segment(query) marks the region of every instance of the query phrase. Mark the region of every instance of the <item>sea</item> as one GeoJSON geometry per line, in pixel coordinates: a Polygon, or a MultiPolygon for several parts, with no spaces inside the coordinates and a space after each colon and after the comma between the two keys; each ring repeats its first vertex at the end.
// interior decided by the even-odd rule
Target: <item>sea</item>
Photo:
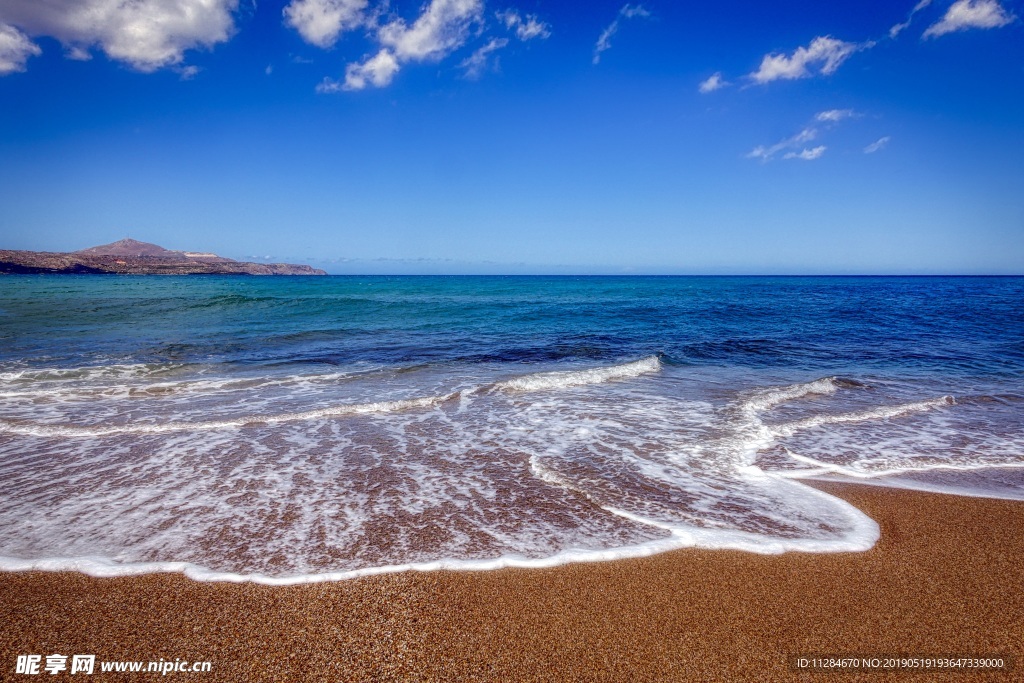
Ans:
{"type": "Polygon", "coordinates": [[[757,553],[864,551],[880,537],[877,522],[850,504],[807,484],[821,479],[1024,501],[1024,277],[628,277],[372,276],[284,277],[0,276],[0,570],[74,570],[102,576],[172,571],[198,579],[283,584],[342,579],[394,571],[542,566],[640,556],[688,546],[757,553]]]}

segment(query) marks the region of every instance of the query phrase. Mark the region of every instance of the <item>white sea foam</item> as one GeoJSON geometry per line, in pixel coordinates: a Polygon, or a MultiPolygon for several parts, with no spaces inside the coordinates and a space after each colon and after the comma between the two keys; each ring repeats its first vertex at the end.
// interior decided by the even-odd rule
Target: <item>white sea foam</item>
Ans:
{"type": "Polygon", "coordinates": [[[917,462],[912,458],[907,458],[904,466],[878,467],[869,461],[857,461],[849,465],[831,463],[791,452],[788,454],[796,461],[809,466],[809,469],[789,471],[781,475],[799,479],[811,479],[827,474],[836,474],[858,480],[888,478],[906,474],[932,472],[969,472],[989,470],[995,468],[1024,469],[1024,462],[979,463],[975,462],[917,462]]]}
{"type": "Polygon", "coordinates": [[[432,407],[451,398],[455,395],[447,395],[401,400],[332,406],[308,411],[265,415],[253,415],[234,419],[199,422],[175,422],[151,424],[134,424],[104,427],[100,426],[83,427],[63,425],[39,424],[29,424],[0,420],[0,432],[24,435],[52,437],[94,437],[121,434],[160,434],[172,432],[190,432],[229,429],[255,425],[322,419],[333,417],[392,412],[432,407]]]}
{"type": "Polygon", "coordinates": [[[761,412],[769,410],[784,403],[814,395],[830,395],[836,393],[838,386],[837,377],[828,377],[809,382],[796,384],[784,387],[777,387],[759,390],[746,399],[742,405],[745,410],[753,412],[761,412]]]}
{"type": "Polygon", "coordinates": [[[955,398],[947,395],[943,397],[891,406],[884,406],[868,410],[851,413],[828,415],[818,415],[799,421],[773,427],[771,431],[780,436],[786,436],[794,434],[798,431],[820,427],[824,425],[863,422],[888,419],[948,406],[955,405],[955,398]]]}
{"type": "Polygon", "coordinates": [[[497,389],[520,391],[540,391],[555,390],[602,383],[633,378],[649,373],[657,373],[661,368],[661,362],[655,355],[637,361],[616,365],[569,371],[559,371],[536,373],[495,383],[497,389]]]}
{"type": "MultiPolygon", "coordinates": [[[[796,481],[814,476],[853,477],[876,481],[890,474],[941,468],[945,435],[970,433],[962,425],[945,423],[988,405],[963,406],[948,398],[904,400],[850,389],[858,385],[835,377],[742,393],[723,401],[720,382],[697,388],[692,374],[649,357],[630,363],[501,379],[478,373],[452,378],[424,372],[402,374],[405,384],[372,384],[377,378],[319,383],[313,393],[285,380],[281,406],[268,400],[267,384],[254,384],[251,391],[205,399],[133,401],[101,396],[87,405],[12,401],[0,425],[0,569],[69,569],[102,576],[171,571],[197,579],[282,584],[335,580],[397,571],[542,566],[633,557],[684,547],[729,548],[761,553],[852,551],[869,549],[878,537],[878,525],[847,503],[796,481]],[[377,390],[380,400],[357,400],[377,390]],[[67,424],[86,415],[90,424],[67,424]]],[[[986,467],[1023,460],[1018,448],[985,442],[986,467]]],[[[991,430],[978,430],[977,439],[992,439],[991,430]]],[[[91,378],[99,390],[107,380],[91,378]]],[[[980,463],[973,451],[965,462],[980,463]]]]}
{"type": "Polygon", "coordinates": [[[0,382],[14,383],[43,382],[56,382],[74,380],[92,380],[103,379],[108,380],[134,378],[165,374],[186,367],[183,363],[138,363],[134,364],[114,364],[65,368],[56,367],[50,368],[28,368],[19,370],[0,372],[0,382]]]}
{"type": "MultiPolygon", "coordinates": [[[[828,541],[775,539],[744,532],[716,531],[698,528],[667,528],[671,537],[634,545],[597,550],[587,549],[567,549],[545,557],[531,558],[515,555],[507,555],[485,560],[444,559],[367,567],[357,569],[277,576],[263,574],[220,571],[189,562],[160,562],[118,563],[104,557],[56,557],[33,560],[0,556],[0,571],[75,571],[97,577],[114,577],[158,573],[181,573],[194,580],[211,582],[252,583],[281,586],[328,582],[410,571],[487,571],[511,567],[524,568],[547,568],[582,562],[601,562],[643,557],[686,548],[737,550],[761,554],[779,554],[787,552],[861,552],[872,548],[879,538],[879,525],[852,506],[848,506],[850,517],[857,525],[842,538],[828,541]]],[[[621,511],[613,513],[626,518],[635,517],[621,511]]],[[[635,518],[639,523],[652,524],[647,520],[635,518]]]]}
{"type": "Polygon", "coordinates": [[[147,397],[160,398],[235,392],[250,392],[272,388],[308,387],[314,388],[360,377],[368,371],[288,375],[282,377],[268,376],[230,376],[207,379],[200,379],[193,376],[175,381],[162,381],[164,376],[183,366],[160,366],[159,375],[155,380],[150,366],[142,366],[136,371],[125,365],[124,374],[112,374],[106,369],[43,370],[12,373],[0,373],[0,380],[5,374],[12,376],[7,385],[14,388],[0,388],[0,398],[44,398],[54,401],[66,401],[147,397]],[[115,384],[95,381],[111,379],[142,380],[133,382],[125,381],[115,384]],[[27,372],[24,378],[32,381],[14,382],[27,372]]]}
{"type": "MultiPolygon", "coordinates": [[[[893,472],[883,476],[860,477],[855,479],[858,483],[886,488],[905,489],[933,493],[973,497],[1024,501],[1024,489],[1019,486],[1009,487],[995,487],[988,482],[981,486],[952,481],[934,481],[915,478],[904,475],[918,475],[951,474],[956,475],[982,473],[987,474],[1001,470],[1018,471],[1024,470],[1024,465],[1018,464],[999,467],[992,466],[935,468],[930,470],[913,470],[906,472],[893,472]]],[[[843,473],[826,472],[810,473],[800,479],[832,482],[849,482],[851,474],[843,473]]]]}

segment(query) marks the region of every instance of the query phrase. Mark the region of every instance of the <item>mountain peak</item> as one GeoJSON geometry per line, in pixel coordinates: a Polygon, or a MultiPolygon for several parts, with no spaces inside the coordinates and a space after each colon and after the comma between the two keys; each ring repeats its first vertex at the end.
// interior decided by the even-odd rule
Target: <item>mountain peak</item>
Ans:
{"type": "Polygon", "coordinates": [[[78,254],[113,256],[120,256],[182,258],[182,253],[169,250],[155,244],[143,242],[128,237],[109,244],[101,245],[77,251],[78,254]]]}

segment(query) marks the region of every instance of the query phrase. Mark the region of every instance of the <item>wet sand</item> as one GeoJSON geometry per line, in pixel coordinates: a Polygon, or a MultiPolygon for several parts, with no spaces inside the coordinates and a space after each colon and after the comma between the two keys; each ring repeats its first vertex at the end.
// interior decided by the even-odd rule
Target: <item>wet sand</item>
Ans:
{"type": "MultiPolygon", "coordinates": [[[[210,660],[212,673],[170,673],[166,679],[221,681],[519,681],[944,680],[1024,680],[1024,503],[940,495],[861,486],[821,484],[821,488],[847,499],[880,523],[882,535],[876,547],[866,553],[757,555],[731,551],[682,550],[647,558],[546,569],[413,573],[294,587],[197,582],[172,574],[99,580],[73,573],[0,573],[0,680],[36,680],[13,673],[18,654],[95,654],[98,660],[210,660]],[[809,673],[792,669],[792,656],[827,653],[853,655],[1010,655],[1018,660],[1010,673],[809,673]]],[[[103,674],[83,680],[156,680],[160,674],[103,674]]]]}

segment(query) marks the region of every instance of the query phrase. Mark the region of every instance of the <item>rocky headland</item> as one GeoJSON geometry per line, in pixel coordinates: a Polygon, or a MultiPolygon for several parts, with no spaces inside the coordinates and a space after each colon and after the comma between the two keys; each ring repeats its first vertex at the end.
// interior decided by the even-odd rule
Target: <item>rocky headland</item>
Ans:
{"type": "Polygon", "coordinates": [[[271,263],[242,262],[209,253],[169,250],[157,245],[126,238],[113,243],[72,252],[47,252],[0,250],[0,274],[128,274],[147,275],[151,274],[182,275],[202,274],[215,275],[325,275],[325,271],[306,265],[271,263]]]}

